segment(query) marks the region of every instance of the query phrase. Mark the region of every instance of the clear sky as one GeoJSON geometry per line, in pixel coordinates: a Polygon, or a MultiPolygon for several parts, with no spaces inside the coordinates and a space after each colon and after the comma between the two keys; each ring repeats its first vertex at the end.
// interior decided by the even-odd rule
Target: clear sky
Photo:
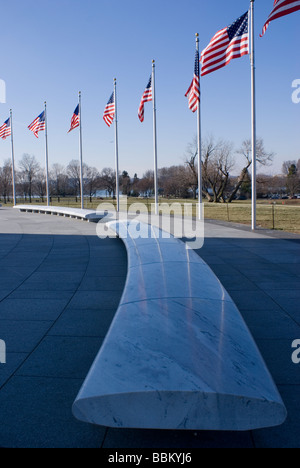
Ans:
{"type": "MultiPolygon", "coordinates": [[[[11,0],[1,4],[1,79],[5,80],[7,88],[7,104],[0,104],[0,123],[8,118],[10,107],[14,113],[15,155],[17,163],[24,153],[34,154],[43,166],[44,160],[44,134],[37,140],[27,127],[42,111],[45,99],[48,106],[49,154],[50,165],[56,162],[67,165],[70,160],[78,158],[78,129],[67,135],[72,114],[78,102],[78,90],[82,91],[83,155],[85,162],[100,169],[114,166],[114,129],[107,127],[102,119],[104,108],[113,90],[113,77],[118,79],[119,141],[120,169],[141,176],[145,170],[153,168],[152,121],[152,105],[146,103],[144,124],[139,123],[137,112],[141,97],[150,76],[152,58],[156,61],[157,122],[159,167],[181,164],[187,145],[196,133],[196,117],[188,108],[184,95],[193,77],[196,32],[200,33],[200,49],[204,48],[217,31],[230,24],[249,8],[249,0],[151,0],[38,0],[11,0]]],[[[266,149],[277,154],[270,173],[279,173],[284,160],[300,158],[299,131],[300,104],[292,103],[292,82],[300,77],[299,47],[300,39],[300,11],[273,22],[263,39],[258,36],[272,8],[274,0],[256,0],[257,128],[258,135],[264,138],[266,149]]],[[[229,66],[202,78],[202,117],[203,135],[210,134],[233,142],[237,148],[245,138],[249,138],[251,129],[250,104],[250,71],[249,56],[234,60],[229,66]]],[[[10,156],[10,141],[0,142],[0,164],[10,156]]]]}

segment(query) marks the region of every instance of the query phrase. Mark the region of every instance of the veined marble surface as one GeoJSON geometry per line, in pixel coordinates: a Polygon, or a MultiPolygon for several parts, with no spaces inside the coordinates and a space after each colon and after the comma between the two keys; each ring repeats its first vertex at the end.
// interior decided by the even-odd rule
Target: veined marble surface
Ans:
{"type": "MultiPolygon", "coordinates": [[[[234,303],[212,271],[196,253],[187,249],[184,243],[174,238],[163,238],[160,229],[152,228],[152,238],[132,238],[131,232],[136,234],[136,225],[124,222],[112,222],[108,225],[123,238],[128,254],[128,276],[124,293],[113,323],[73,406],[73,413],[79,420],[110,427],[168,429],[219,430],[247,430],[280,425],[286,419],[286,409],[268,370],[246,325],[234,303]]],[[[142,230],[147,231],[150,226],[142,226],[142,230]]]]}

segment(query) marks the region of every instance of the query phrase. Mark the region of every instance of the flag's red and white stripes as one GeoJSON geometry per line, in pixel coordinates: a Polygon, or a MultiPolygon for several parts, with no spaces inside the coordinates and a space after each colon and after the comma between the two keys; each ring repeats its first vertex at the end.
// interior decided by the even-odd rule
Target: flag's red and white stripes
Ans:
{"type": "Polygon", "coordinates": [[[300,0],[275,0],[273,10],[263,28],[262,35],[261,33],[260,37],[263,37],[267,30],[270,24],[270,22],[274,20],[289,14],[297,11],[300,10],[300,0]]]}
{"type": "Polygon", "coordinates": [[[146,102],[148,102],[152,101],[153,97],[152,90],[152,76],[151,76],[147,86],[143,94],[139,108],[138,112],[138,116],[141,122],[145,121],[144,120],[144,106],[146,102]]]}
{"type": "Polygon", "coordinates": [[[68,133],[69,133],[76,128],[79,127],[80,123],[80,109],[79,103],[74,112],[71,120],[71,124],[70,129],[68,133]]]}
{"type": "Polygon", "coordinates": [[[196,52],[194,77],[192,82],[186,94],[185,95],[188,99],[189,105],[189,109],[193,111],[191,112],[196,112],[198,108],[200,100],[200,84],[199,57],[199,51],[197,50],[196,52]]]}
{"type": "Polygon", "coordinates": [[[4,140],[9,136],[11,135],[11,128],[10,117],[0,128],[0,138],[2,138],[4,140]]]}
{"type": "Polygon", "coordinates": [[[191,112],[195,112],[197,111],[200,99],[200,82],[199,77],[195,76],[186,94],[184,96],[188,98],[189,104],[189,109],[193,111],[191,112]]]}
{"type": "Polygon", "coordinates": [[[114,119],[115,113],[115,96],[114,92],[113,92],[105,108],[103,118],[106,124],[110,127],[112,124],[114,119]]]}
{"type": "Polygon", "coordinates": [[[42,112],[28,127],[28,129],[32,131],[37,138],[38,138],[38,133],[45,130],[45,112],[42,112]]]}
{"type": "Polygon", "coordinates": [[[249,20],[247,12],[244,16],[240,18],[228,28],[227,27],[217,32],[210,42],[208,46],[202,51],[200,61],[202,65],[201,72],[201,76],[204,76],[228,65],[232,60],[243,56],[249,54],[249,31],[248,24],[249,20]],[[244,33],[239,33],[241,26],[244,28],[244,33]],[[236,33],[233,28],[237,27],[236,33]],[[239,23],[243,20],[242,24],[239,23]]]}

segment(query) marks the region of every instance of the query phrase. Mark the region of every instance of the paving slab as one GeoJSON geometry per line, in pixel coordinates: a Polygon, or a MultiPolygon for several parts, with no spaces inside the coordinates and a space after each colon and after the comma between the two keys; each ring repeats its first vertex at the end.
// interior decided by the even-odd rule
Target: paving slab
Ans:
{"type": "Polygon", "coordinates": [[[93,448],[100,447],[107,429],[81,423],[75,420],[70,409],[82,382],[82,379],[70,379],[24,376],[13,376],[2,389],[0,393],[1,420],[0,429],[0,447],[7,448],[93,448]]]}
{"type": "Polygon", "coordinates": [[[47,291],[72,291],[76,290],[79,286],[81,282],[83,276],[83,272],[78,272],[74,271],[70,274],[55,272],[49,272],[39,271],[34,273],[25,281],[22,284],[18,289],[21,291],[24,290],[28,291],[32,290],[47,291]]]}
{"type": "Polygon", "coordinates": [[[61,336],[46,336],[35,350],[28,357],[25,363],[17,371],[16,375],[29,376],[42,376],[75,379],[84,379],[88,372],[102,344],[103,338],[95,337],[61,336]]]}
{"type": "MultiPolygon", "coordinates": [[[[71,291],[53,291],[27,290],[23,290],[18,289],[9,292],[6,296],[10,299],[30,299],[35,300],[33,299],[53,300],[58,299],[56,300],[61,300],[68,299],[68,302],[73,296],[75,294],[71,291]]],[[[1,293],[0,296],[1,298],[1,293]]]]}
{"type": "Polygon", "coordinates": [[[57,319],[68,304],[69,299],[49,299],[45,300],[45,298],[38,299],[28,298],[18,299],[9,297],[1,302],[0,311],[0,320],[42,321],[53,321],[57,319]]]}
{"type": "Polygon", "coordinates": [[[51,321],[5,320],[0,320],[0,327],[1,339],[5,341],[7,349],[7,352],[24,353],[30,353],[38,344],[51,327],[52,323],[51,321]]]}
{"type": "Polygon", "coordinates": [[[250,330],[257,340],[260,339],[289,339],[293,336],[300,336],[300,326],[295,322],[279,307],[269,310],[243,310],[242,314],[250,330]]]}
{"type": "Polygon", "coordinates": [[[300,398],[300,370],[299,365],[295,365],[292,361],[291,357],[293,352],[292,343],[295,339],[300,339],[300,333],[297,334],[293,331],[291,331],[290,338],[260,339],[259,337],[256,341],[258,346],[264,357],[264,359],[277,385],[284,385],[289,384],[295,387],[295,391],[299,391],[298,395],[300,398]]]}
{"type": "MultiPolygon", "coordinates": [[[[73,309],[79,309],[86,308],[91,310],[94,309],[98,309],[100,304],[105,308],[113,308],[117,309],[122,291],[118,294],[114,293],[115,294],[110,294],[105,291],[93,291],[78,291],[71,301],[69,307],[73,309]]],[[[109,291],[110,293],[113,291],[109,291]]]]}
{"type": "Polygon", "coordinates": [[[299,448],[299,424],[300,416],[299,393],[299,385],[294,385],[279,385],[279,390],[286,404],[288,415],[286,422],[282,426],[268,429],[268,430],[253,431],[253,440],[255,447],[260,448],[299,448]]]}
{"type": "Polygon", "coordinates": [[[239,291],[235,290],[233,295],[232,289],[230,294],[234,296],[234,301],[238,307],[240,311],[247,310],[253,308],[264,311],[267,310],[272,310],[276,309],[277,305],[275,301],[266,293],[260,290],[254,290],[249,291],[246,287],[245,289],[239,291]]]}
{"type": "Polygon", "coordinates": [[[71,336],[100,337],[104,338],[114,317],[116,310],[115,308],[109,309],[100,308],[92,310],[86,309],[79,309],[67,308],[50,330],[48,335],[53,336],[57,335],[60,336],[71,336]]]}
{"type": "Polygon", "coordinates": [[[102,276],[86,276],[84,280],[81,283],[79,287],[79,291],[118,291],[123,292],[125,284],[124,277],[120,276],[115,277],[115,276],[108,277],[102,276]]]}
{"type": "MultiPolygon", "coordinates": [[[[26,359],[28,355],[27,353],[7,353],[7,363],[4,365],[0,364],[0,387],[1,387],[7,382],[20,366],[26,359]]],[[[0,443],[0,448],[1,446],[1,441],[0,443]]]]}

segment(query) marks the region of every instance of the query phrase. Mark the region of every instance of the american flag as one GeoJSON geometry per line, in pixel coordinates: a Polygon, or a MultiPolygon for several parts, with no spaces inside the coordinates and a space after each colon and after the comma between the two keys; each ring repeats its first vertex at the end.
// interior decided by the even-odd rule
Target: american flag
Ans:
{"type": "Polygon", "coordinates": [[[263,37],[267,30],[271,21],[279,18],[294,12],[298,10],[300,10],[300,0],[275,0],[273,10],[263,28],[262,35],[261,33],[260,37],[263,37]]]}
{"type": "Polygon", "coordinates": [[[217,32],[207,47],[202,51],[200,60],[202,65],[201,76],[203,76],[213,72],[229,64],[231,60],[249,54],[249,12],[247,12],[239,18],[231,25],[217,32]]]}
{"type": "Polygon", "coordinates": [[[148,102],[152,101],[153,97],[152,92],[152,76],[150,76],[150,78],[146,88],[143,94],[139,108],[138,112],[138,116],[141,122],[145,121],[144,120],[144,105],[147,101],[148,102]]]}
{"type": "Polygon", "coordinates": [[[105,108],[103,118],[106,124],[110,127],[113,122],[115,113],[115,93],[113,92],[105,108]]]}
{"type": "Polygon", "coordinates": [[[69,133],[76,128],[79,127],[80,123],[80,109],[79,103],[74,112],[71,120],[71,124],[70,129],[68,133],[69,133]]]}
{"type": "Polygon", "coordinates": [[[0,128],[0,137],[5,140],[7,137],[11,135],[11,122],[10,117],[9,119],[5,121],[5,122],[0,128]]]}
{"type": "Polygon", "coordinates": [[[28,127],[34,134],[38,139],[38,133],[45,130],[45,111],[43,111],[28,127]]]}
{"type": "Polygon", "coordinates": [[[195,62],[195,66],[194,77],[192,82],[186,94],[185,95],[188,99],[189,105],[189,109],[191,109],[194,113],[198,108],[200,100],[200,77],[199,56],[199,52],[200,51],[196,50],[195,62]]]}

